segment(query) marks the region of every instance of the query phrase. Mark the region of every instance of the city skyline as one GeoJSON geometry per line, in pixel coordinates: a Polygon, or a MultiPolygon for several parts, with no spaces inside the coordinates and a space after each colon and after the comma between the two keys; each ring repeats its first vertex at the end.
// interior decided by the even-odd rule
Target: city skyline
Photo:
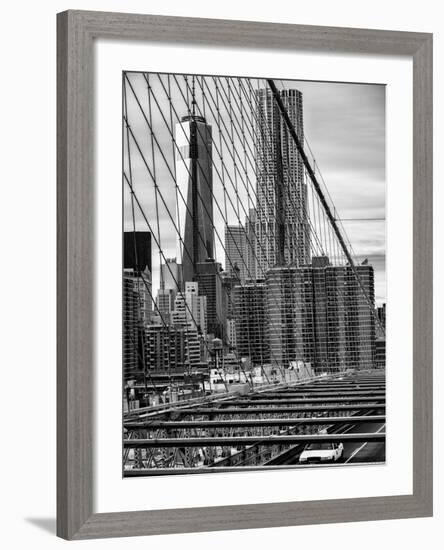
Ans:
{"type": "MultiPolygon", "coordinates": [[[[238,113],[234,107],[236,87],[227,78],[224,93],[229,102],[225,109],[226,123],[221,117],[218,100],[225,101],[215,81],[216,117],[205,94],[206,79],[193,76],[183,78],[185,95],[179,86],[188,114],[179,118],[171,91],[166,95],[170,106],[169,127],[148,77],[144,75],[148,90],[149,121],[142,111],[151,136],[152,165],[150,169],[132,128],[127,121],[127,147],[131,135],[153,182],[157,235],[152,235],[159,251],[160,282],[149,272],[149,280],[143,281],[154,305],[147,325],[161,323],[195,331],[194,339],[220,338],[224,348],[229,344],[227,333],[233,333],[240,349],[243,336],[239,325],[244,315],[233,299],[243,300],[237,288],[253,283],[256,294],[263,286],[263,338],[269,339],[270,359],[285,369],[297,360],[320,368],[324,363],[315,343],[324,339],[338,350],[324,364],[341,368],[356,362],[368,340],[370,344],[368,366],[374,360],[375,314],[374,270],[367,258],[355,268],[346,236],[330,220],[339,216],[322,176],[315,174],[318,166],[304,137],[303,93],[280,82],[279,90],[273,82],[252,89],[250,80],[245,80],[251,91],[242,97],[243,84],[238,80],[238,113]],[[163,203],[174,230],[178,255],[169,259],[161,242],[159,198],[163,203]],[[173,156],[173,171],[155,133],[151,104],[153,99],[170,134],[173,156]],[[156,169],[156,145],[168,171],[175,189],[175,209],[169,207],[156,169]],[[201,322],[187,318],[193,307],[189,303],[191,285],[198,296],[206,297],[201,322]],[[213,172],[223,190],[224,212],[223,242],[216,225],[215,208],[222,212],[213,183],[213,172]],[[316,280],[321,273],[325,289],[331,276],[341,282],[332,286],[332,293],[316,290],[316,280]],[[225,252],[225,272],[219,260],[215,236],[225,252]],[[232,185],[238,209],[228,195],[224,172],[232,185]],[[239,180],[244,186],[247,194],[248,208],[241,204],[239,180]],[[227,202],[237,217],[237,225],[229,225],[227,202]],[[227,147],[228,164],[223,161],[223,139],[227,147]],[[316,346],[307,354],[302,351],[308,342],[316,346]],[[341,335],[335,344],[331,337],[334,329],[341,335]],[[200,83],[202,92],[200,106],[196,86],[200,83]],[[244,114],[243,101],[251,109],[244,114]],[[305,273],[312,273],[312,281],[305,278],[305,273]],[[229,170],[232,161],[234,182],[229,170]],[[360,273],[369,272],[362,281],[360,273]],[[171,283],[165,286],[165,274],[171,283]],[[209,109],[213,118],[207,121],[209,109]],[[174,280],[172,266],[178,275],[174,280]],[[250,152],[249,168],[247,148],[250,152]]],[[[134,191],[133,158],[127,157],[130,187],[134,191]]],[[[249,359],[256,353],[247,333],[249,359]]],[[[139,200],[139,207],[149,228],[154,231],[139,200]]],[[[132,203],[132,229],[136,229],[135,207],[132,203]]],[[[125,94],[125,114],[129,116],[127,98],[125,94]]],[[[161,87],[166,91],[162,79],[158,76],[161,87]]],[[[133,233],[134,246],[139,235],[133,233]]]]}
{"type": "MultiPolygon", "coordinates": [[[[315,152],[316,164],[321,171],[334,204],[341,218],[345,220],[343,224],[354,250],[358,262],[368,259],[375,269],[375,291],[376,301],[379,305],[386,301],[385,254],[385,94],[384,86],[374,85],[347,84],[295,81],[284,81],[283,86],[296,88],[302,92],[304,108],[304,130],[311,148],[315,152]],[[369,218],[373,221],[357,221],[369,218]]],[[[166,257],[178,257],[176,241],[171,229],[171,221],[162,204],[159,210],[162,247],[166,257]]],[[[215,238],[214,248],[216,259],[225,266],[225,254],[223,249],[224,223],[216,206],[214,212],[214,226],[220,238],[215,238]]],[[[147,196],[145,168],[133,162],[134,185],[139,191],[139,197],[147,196]]],[[[160,260],[154,243],[153,248],[153,287],[158,288],[160,260]]],[[[175,211],[174,189],[164,186],[164,194],[171,211],[175,211]]],[[[227,212],[228,222],[232,225],[240,225],[235,208],[229,206],[227,212]]],[[[130,205],[126,196],[124,203],[125,230],[132,229],[129,220],[130,205]]],[[[136,229],[146,228],[140,213],[136,212],[136,229]]],[[[215,185],[215,200],[222,200],[215,185]]],[[[163,181],[162,171],[157,167],[159,180],[163,181]]],[[[239,195],[248,203],[240,188],[239,195]]],[[[187,115],[182,107],[180,115],[187,115]]],[[[134,130],[137,134],[137,117],[134,130]]],[[[161,134],[158,139],[167,138],[161,134]]]]}
{"type": "Polygon", "coordinates": [[[338,180],[356,214],[363,216],[362,204],[366,203],[365,218],[345,218],[335,203],[334,191],[319,170],[320,160],[305,137],[305,94],[292,82],[224,77],[147,73],[123,74],[123,181],[126,196],[130,198],[129,222],[124,226],[123,317],[123,476],[169,473],[171,469],[204,470],[227,466],[320,465],[329,462],[385,462],[385,309],[375,301],[375,271],[369,253],[386,252],[375,231],[353,230],[356,237],[351,243],[342,224],[365,224],[366,228],[383,220],[376,210],[386,202],[376,177],[381,175],[381,126],[366,116],[360,125],[331,103],[323,106],[335,114],[319,129],[328,153],[351,162],[338,180]],[[356,166],[375,180],[356,180],[356,166]],[[362,162],[353,163],[357,143],[362,162]]]}

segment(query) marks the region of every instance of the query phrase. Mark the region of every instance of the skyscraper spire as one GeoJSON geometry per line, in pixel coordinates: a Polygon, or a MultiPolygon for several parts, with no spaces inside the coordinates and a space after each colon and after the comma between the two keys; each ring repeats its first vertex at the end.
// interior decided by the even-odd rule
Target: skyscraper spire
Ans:
{"type": "MultiPolygon", "coordinates": [[[[194,113],[183,118],[176,128],[176,140],[180,153],[176,157],[176,174],[178,187],[184,200],[177,203],[177,224],[181,238],[177,241],[178,251],[178,257],[183,267],[183,282],[195,280],[197,264],[210,258],[214,258],[213,186],[212,169],[212,134],[211,127],[202,116],[194,113]]],[[[192,107],[195,111],[194,81],[193,76],[192,95],[192,107]]]]}
{"type": "Polygon", "coordinates": [[[195,117],[195,109],[196,105],[195,94],[195,77],[193,74],[192,79],[192,116],[195,117]]]}

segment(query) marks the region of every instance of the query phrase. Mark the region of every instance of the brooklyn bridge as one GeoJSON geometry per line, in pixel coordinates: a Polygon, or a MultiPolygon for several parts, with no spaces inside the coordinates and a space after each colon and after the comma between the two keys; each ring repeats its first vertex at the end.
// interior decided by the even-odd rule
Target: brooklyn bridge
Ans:
{"type": "Polygon", "coordinates": [[[124,211],[123,274],[123,476],[195,473],[251,469],[350,465],[385,462],[385,305],[375,302],[375,273],[370,261],[356,255],[304,131],[303,95],[291,81],[227,77],[125,72],[122,77],[123,102],[122,109],[124,211]]]}

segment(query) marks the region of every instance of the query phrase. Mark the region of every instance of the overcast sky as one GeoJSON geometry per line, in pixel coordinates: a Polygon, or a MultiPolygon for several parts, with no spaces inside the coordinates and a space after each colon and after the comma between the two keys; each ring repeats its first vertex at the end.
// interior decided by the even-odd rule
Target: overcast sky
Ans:
{"type": "Polygon", "coordinates": [[[304,112],[304,128],[306,136],[339,215],[343,219],[355,219],[378,218],[384,221],[344,221],[343,225],[358,259],[368,258],[375,269],[376,298],[379,303],[386,299],[385,269],[385,85],[364,85],[297,81],[290,84],[303,92],[304,112]]]}
{"type": "MultiPolygon", "coordinates": [[[[302,92],[304,109],[304,131],[329,192],[358,260],[368,259],[375,269],[376,301],[380,303],[386,300],[385,273],[385,87],[381,85],[364,85],[314,82],[284,81],[285,88],[296,88],[302,92]],[[383,221],[367,221],[376,218],[383,221]]],[[[127,86],[126,98],[128,117],[132,131],[139,144],[144,160],[130,136],[132,179],[134,189],[154,232],[157,231],[156,209],[159,213],[159,223],[162,248],[166,257],[176,256],[176,239],[171,217],[175,215],[174,165],[173,146],[169,128],[174,127],[178,117],[187,115],[187,103],[176,84],[184,80],[169,78],[173,109],[166,98],[167,77],[149,76],[149,82],[159,103],[151,100],[151,114],[148,100],[147,85],[141,74],[130,74],[130,82],[155,132],[155,141],[151,142],[151,133],[132,92],[127,86]],[[156,208],[156,194],[149,171],[156,176],[165,204],[159,194],[156,208]]],[[[224,221],[223,194],[220,178],[221,166],[217,160],[218,136],[214,130],[217,125],[207,103],[206,118],[213,127],[215,169],[213,173],[213,184],[215,197],[214,216],[217,234],[215,238],[217,260],[225,263],[222,246],[224,221]]],[[[240,204],[236,204],[235,195],[231,193],[233,204],[227,206],[229,223],[236,223],[238,215],[241,219],[249,206],[247,195],[239,182],[240,204]]],[[[126,230],[132,229],[131,201],[125,185],[124,202],[124,222],[126,230]]],[[[153,242],[153,289],[156,293],[159,258],[156,246],[153,242]]],[[[196,98],[202,93],[201,85],[207,95],[214,91],[214,81],[206,80],[209,84],[196,84],[196,98]]],[[[136,229],[146,230],[148,226],[136,208],[136,229]]],[[[226,164],[230,163],[229,149],[221,145],[226,164]]],[[[247,162],[247,179],[254,180],[254,175],[247,162]]],[[[221,117],[227,117],[227,110],[220,104],[221,117]]],[[[128,173],[128,157],[125,145],[125,168],[128,173]]]]}

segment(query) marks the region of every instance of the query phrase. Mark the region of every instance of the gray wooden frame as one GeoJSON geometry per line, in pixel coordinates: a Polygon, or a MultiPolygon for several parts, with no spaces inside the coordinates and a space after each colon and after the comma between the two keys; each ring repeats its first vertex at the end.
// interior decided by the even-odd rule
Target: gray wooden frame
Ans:
{"type": "Polygon", "coordinates": [[[72,539],[238,529],[428,516],[432,515],[432,80],[432,34],[235,21],[80,11],[67,11],[57,15],[57,93],[58,264],[57,287],[58,298],[57,407],[57,534],[63,538],[72,539]],[[93,513],[93,342],[94,198],[93,171],[93,43],[96,38],[136,39],[147,41],[295,50],[310,50],[411,56],[413,60],[413,178],[413,252],[413,404],[413,495],[302,502],[293,502],[110,513],[93,513]]]}

